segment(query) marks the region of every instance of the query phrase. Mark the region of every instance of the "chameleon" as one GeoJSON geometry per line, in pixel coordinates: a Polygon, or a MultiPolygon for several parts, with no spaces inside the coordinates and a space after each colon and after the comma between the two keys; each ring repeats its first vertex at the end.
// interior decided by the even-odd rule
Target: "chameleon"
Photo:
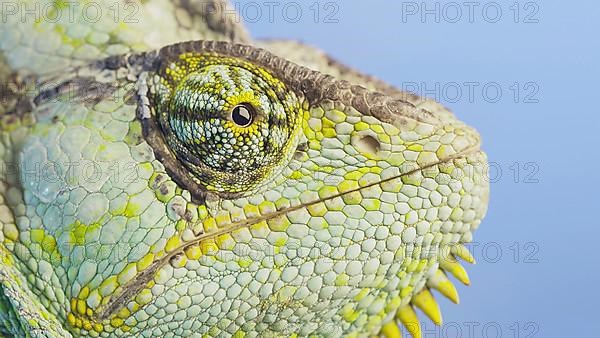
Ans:
{"type": "Polygon", "coordinates": [[[434,293],[459,301],[452,278],[469,285],[470,280],[460,261],[475,263],[466,246],[484,217],[488,203],[487,159],[478,133],[437,102],[413,95],[340,63],[318,49],[296,41],[252,39],[229,5],[220,1],[160,0],[114,2],[103,0],[94,2],[28,1],[3,4],[0,31],[0,78],[3,85],[0,114],[0,337],[400,337],[403,331],[421,338],[418,311],[439,325],[443,321],[434,293]],[[103,15],[90,18],[90,6],[103,15]]]}

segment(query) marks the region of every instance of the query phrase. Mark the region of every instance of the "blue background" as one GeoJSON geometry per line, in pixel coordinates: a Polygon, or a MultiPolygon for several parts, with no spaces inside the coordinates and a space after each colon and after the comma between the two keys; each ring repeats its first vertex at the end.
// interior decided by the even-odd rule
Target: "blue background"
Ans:
{"type": "MultiPolygon", "coordinates": [[[[467,287],[457,284],[462,304],[457,306],[439,297],[446,326],[436,330],[431,322],[425,321],[426,337],[600,337],[600,325],[597,288],[600,282],[597,248],[600,244],[598,156],[600,117],[598,85],[600,5],[593,1],[551,1],[545,0],[526,5],[527,1],[519,2],[520,12],[516,19],[512,1],[491,4],[486,15],[481,12],[486,2],[479,2],[470,21],[468,9],[459,2],[463,14],[455,24],[456,10],[440,2],[440,23],[431,13],[422,20],[420,13],[408,16],[409,2],[375,1],[336,1],[333,7],[325,8],[327,1],[317,1],[320,11],[315,20],[314,1],[296,2],[283,13],[285,1],[279,2],[271,19],[264,2],[239,1],[238,5],[254,38],[294,38],[319,47],[346,64],[401,87],[416,83],[421,91],[426,87],[461,118],[479,130],[491,163],[491,201],[488,214],[475,236],[479,246],[471,247],[478,263],[467,267],[473,285],[467,287]],[[479,82],[474,94],[470,99],[465,82],[479,82]],[[520,98],[514,99],[514,82],[520,85],[520,98]],[[493,88],[502,88],[502,95],[496,103],[493,88]],[[494,20],[496,7],[502,8],[502,15],[495,24],[494,20]],[[339,22],[328,23],[326,16],[336,8],[337,12],[330,18],[339,22]],[[452,83],[459,83],[463,93],[456,100],[456,86],[452,83]],[[303,15],[295,23],[295,10],[299,6],[303,15]],[[486,83],[490,87],[487,96],[481,91],[486,83]],[[263,8],[257,17],[256,6],[263,8]]],[[[429,1],[426,8],[435,8],[435,2],[429,1]]]]}

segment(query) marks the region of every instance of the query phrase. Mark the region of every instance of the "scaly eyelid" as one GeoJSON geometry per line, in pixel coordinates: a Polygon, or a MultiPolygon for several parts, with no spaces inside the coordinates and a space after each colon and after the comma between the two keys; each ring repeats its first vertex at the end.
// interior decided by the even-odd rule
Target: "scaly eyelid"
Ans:
{"type": "MultiPolygon", "coordinates": [[[[154,117],[161,127],[159,140],[163,145],[156,145],[159,152],[170,152],[172,161],[164,161],[165,167],[179,175],[184,175],[185,179],[178,179],[184,189],[202,190],[206,193],[215,193],[223,198],[235,198],[256,192],[278,175],[289,162],[295,149],[296,134],[300,128],[299,120],[303,115],[300,102],[297,96],[269,71],[247,61],[223,56],[188,53],[177,62],[169,64],[168,70],[159,70],[150,91],[157,94],[149,98],[154,117]],[[253,112],[252,122],[245,126],[232,118],[232,109],[241,104],[253,112]],[[175,127],[167,122],[174,118],[183,122],[175,127]],[[219,100],[220,104],[215,105],[213,100],[219,100]],[[206,79],[214,81],[214,85],[206,79]]],[[[164,160],[168,156],[156,156],[164,160]]]]}

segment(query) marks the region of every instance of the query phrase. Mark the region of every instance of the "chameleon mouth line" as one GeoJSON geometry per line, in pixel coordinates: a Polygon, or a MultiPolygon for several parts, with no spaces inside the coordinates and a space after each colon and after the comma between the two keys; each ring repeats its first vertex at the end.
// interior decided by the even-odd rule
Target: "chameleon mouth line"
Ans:
{"type": "Polygon", "coordinates": [[[138,273],[137,276],[122,286],[122,292],[110,298],[106,305],[102,306],[94,317],[98,320],[102,321],[107,319],[112,315],[120,310],[132,298],[145,288],[147,284],[161,267],[168,263],[170,259],[183,253],[183,251],[192,246],[199,245],[202,241],[216,237],[260,222],[269,219],[319,203],[336,198],[399,178],[464,157],[480,151],[479,144],[465,149],[458,153],[436,162],[417,168],[411,170],[389,178],[374,182],[359,188],[337,194],[310,202],[276,211],[260,217],[256,217],[237,222],[233,222],[226,227],[210,233],[204,233],[198,236],[194,239],[178,247],[150,265],[150,266],[138,273]]]}

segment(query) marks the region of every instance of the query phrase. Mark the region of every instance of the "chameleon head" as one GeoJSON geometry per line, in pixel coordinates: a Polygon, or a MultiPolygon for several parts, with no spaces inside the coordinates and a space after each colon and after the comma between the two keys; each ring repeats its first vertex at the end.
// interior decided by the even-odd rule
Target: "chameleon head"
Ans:
{"type": "MultiPolygon", "coordinates": [[[[145,123],[147,139],[173,179],[198,198],[203,213],[201,230],[196,237],[181,244],[180,253],[197,246],[203,254],[229,257],[220,263],[237,265],[253,279],[240,287],[258,296],[252,306],[257,306],[258,327],[275,331],[317,333],[335,327],[342,332],[374,332],[412,302],[422,305],[429,288],[437,288],[457,302],[456,291],[446,277],[445,270],[467,284],[468,278],[458,263],[448,257],[450,252],[470,260],[460,244],[468,242],[486,211],[488,190],[484,175],[486,158],[479,148],[479,135],[438,104],[397,92],[386,95],[297,66],[262,51],[215,43],[201,52],[192,44],[166,50],[149,88],[150,116],[145,123]],[[300,313],[310,313],[313,319],[303,322],[300,313]],[[152,128],[161,129],[161,136],[153,137],[152,128]],[[182,162],[188,170],[180,171],[182,162]]],[[[437,321],[441,320],[430,307],[425,310],[437,321]]]]}
{"type": "MultiPolygon", "coordinates": [[[[2,228],[6,247],[14,251],[22,271],[31,270],[35,278],[29,285],[42,304],[72,332],[85,336],[190,336],[197,332],[213,335],[247,334],[360,336],[392,330],[396,320],[414,319],[413,303],[437,321],[441,321],[428,289],[436,289],[457,302],[456,290],[445,276],[447,272],[468,283],[464,269],[454,260],[446,260],[447,252],[471,260],[459,245],[469,240],[486,212],[488,185],[484,177],[486,157],[479,149],[479,135],[444,109],[431,101],[417,99],[345,70],[336,77],[304,68],[259,49],[226,43],[190,42],[162,48],[161,52],[115,58],[88,68],[80,70],[119,95],[103,96],[91,102],[61,96],[61,85],[51,91],[54,101],[42,96],[34,112],[35,126],[16,124],[5,138],[13,151],[4,151],[5,161],[17,160],[23,169],[41,162],[64,163],[68,161],[110,163],[97,180],[85,180],[84,171],[66,172],[52,181],[33,181],[25,170],[16,177],[4,177],[7,200],[14,219],[2,228]],[[365,86],[354,85],[339,78],[356,80],[365,86]],[[129,168],[127,177],[114,168],[129,168]]],[[[81,79],[66,78],[54,83],[74,83],[81,79]]]]}

